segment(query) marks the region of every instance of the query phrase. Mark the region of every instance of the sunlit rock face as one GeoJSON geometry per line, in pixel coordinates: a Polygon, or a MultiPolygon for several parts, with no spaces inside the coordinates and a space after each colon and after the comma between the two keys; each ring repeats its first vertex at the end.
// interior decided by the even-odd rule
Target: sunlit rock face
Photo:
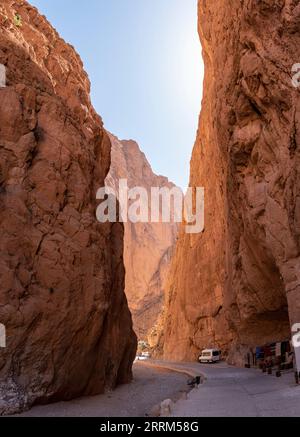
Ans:
{"type": "Polygon", "coordinates": [[[163,349],[165,357],[184,360],[195,358],[202,347],[220,346],[231,362],[243,364],[245,352],[251,347],[273,341],[290,338],[290,323],[300,322],[300,108],[299,89],[294,88],[291,82],[293,64],[300,62],[300,8],[298,2],[285,0],[211,1],[200,0],[199,5],[199,28],[206,71],[204,85],[204,95],[199,130],[191,162],[190,186],[204,186],[206,191],[205,218],[205,230],[202,234],[191,236],[181,233],[170,274],[166,310],[163,349]]]}
{"type": "Polygon", "coordinates": [[[70,399],[76,396],[96,394],[131,379],[131,365],[136,351],[136,341],[124,291],[123,228],[121,224],[99,224],[96,219],[96,190],[102,186],[110,166],[110,140],[90,102],[90,84],[80,59],[72,47],[66,44],[46,20],[25,1],[2,1],[0,7],[0,63],[6,65],[7,87],[0,89],[0,252],[0,323],[6,326],[7,342],[6,348],[0,349],[0,414],[17,412],[37,403],[70,399]],[[22,24],[17,26],[14,17],[18,11],[22,24]]]}
{"type": "MultiPolygon", "coordinates": [[[[133,317],[134,329],[139,339],[148,341],[156,343],[156,326],[161,313],[164,300],[167,277],[179,226],[175,222],[167,223],[133,223],[129,221],[125,223],[124,260],[126,272],[125,287],[129,305],[133,317]]],[[[120,141],[115,136],[110,135],[112,145],[111,160],[111,168],[105,185],[112,187],[118,192],[119,183],[120,179],[127,179],[128,188],[141,187],[146,189],[150,203],[151,187],[168,188],[173,189],[174,185],[165,177],[154,174],[147,159],[135,141],[120,141]]]]}

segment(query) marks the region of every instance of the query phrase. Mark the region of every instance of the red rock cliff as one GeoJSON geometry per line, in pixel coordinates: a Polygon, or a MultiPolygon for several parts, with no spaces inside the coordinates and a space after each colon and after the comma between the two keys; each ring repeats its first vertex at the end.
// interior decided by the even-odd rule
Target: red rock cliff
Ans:
{"type": "Polygon", "coordinates": [[[201,235],[188,236],[182,232],[177,248],[169,282],[169,291],[166,307],[164,350],[165,357],[176,359],[194,359],[202,347],[217,345],[229,354],[230,361],[243,364],[246,351],[253,346],[290,337],[290,323],[300,322],[300,107],[299,90],[291,85],[292,65],[300,62],[300,6],[297,0],[249,0],[245,1],[199,0],[199,28],[205,64],[204,96],[199,129],[191,163],[191,186],[204,186],[206,191],[205,230],[201,235]]]}
{"type": "MultiPolygon", "coordinates": [[[[125,289],[130,309],[133,315],[134,329],[139,339],[148,340],[152,343],[155,337],[156,326],[162,310],[165,293],[166,281],[178,230],[178,225],[173,223],[129,223],[125,223],[124,260],[126,272],[125,289]]],[[[112,148],[110,173],[107,178],[107,185],[118,189],[119,179],[127,179],[129,188],[144,187],[150,195],[151,187],[170,188],[175,187],[167,178],[154,174],[148,161],[136,142],[132,141],[121,141],[111,135],[112,148]]]]}
{"type": "Polygon", "coordinates": [[[90,102],[90,84],[79,57],[71,46],[67,45],[45,19],[25,1],[0,1],[0,63],[7,67],[7,87],[0,89],[0,252],[0,322],[6,326],[7,347],[0,350],[0,413],[12,413],[30,406],[34,403],[68,399],[81,395],[92,395],[131,379],[131,367],[136,347],[136,341],[124,291],[123,239],[123,227],[119,224],[100,225],[96,220],[96,190],[102,186],[110,165],[110,140],[90,102]],[[16,13],[20,14],[23,25],[17,26],[13,19],[16,13]]]}

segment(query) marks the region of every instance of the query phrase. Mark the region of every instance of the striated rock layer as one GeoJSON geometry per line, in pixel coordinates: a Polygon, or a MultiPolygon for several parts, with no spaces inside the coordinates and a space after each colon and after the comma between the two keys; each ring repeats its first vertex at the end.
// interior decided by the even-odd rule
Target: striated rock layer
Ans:
{"type": "Polygon", "coordinates": [[[34,404],[58,400],[67,400],[80,395],[92,395],[131,379],[131,367],[136,347],[136,341],[124,291],[123,240],[123,228],[121,224],[101,225],[96,221],[96,190],[103,185],[110,165],[110,140],[90,102],[90,84],[79,57],[72,48],[64,42],[46,20],[27,1],[0,1],[0,63],[6,65],[7,87],[0,89],[0,252],[0,322],[6,327],[7,347],[0,350],[0,414],[17,412],[34,404]],[[14,16],[17,11],[21,15],[22,26],[16,26],[14,16]]]}
{"type": "MultiPolygon", "coordinates": [[[[156,325],[161,313],[165,294],[166,280],[179,226],[175,223],[129,223],[125,223],[124,258],[126,272],[125,289],[130,309],[133,317],[134,329],[140,339],[156,343],[156,325]]],[[[105,183],[109,186],[118,189],[120,179],[127,179],[129,188],[144,187],[150,196],[151,187],[168,188],[175,187],[167,178],[154,174],[149,163],[136,142],[132,141],[121,141],[111,134],[112,149],[111,156],[111,169],[105,183]]]]}
{"type": "Polygon", "coordinates": [[[300,322],[300,107],[299,90],[291,86],[292,65],[300,62],[300,8],[297,1],[287,0],[208,1],[198,0],[199,28],[206,70],[204,85],[204,97],[199,130],[191,162],[190,186],[204,186],[206,191],[205,230],[202,234],[189,236],[181,232],[170,276],[164,335],[164,355],[168,358],[186,360],[195,358],[202,347],[220,346],[232,362],[243,364],[245,354],[251,347],[269,342],[290,338],[290,324],[300,322]]]}

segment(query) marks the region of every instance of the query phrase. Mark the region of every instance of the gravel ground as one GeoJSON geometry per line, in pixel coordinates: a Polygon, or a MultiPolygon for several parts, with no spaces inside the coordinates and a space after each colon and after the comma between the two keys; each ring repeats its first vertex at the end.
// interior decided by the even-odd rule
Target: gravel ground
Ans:
{"type": "Polygon", "coordinates": [[[37,406],[27,412],[20,415],[20,417],[144,417],[156,405],[168,398],[175,400],[179,399],[183,392],[187,392],[187,376],[166,370],[150,368],[144,363],[141,362],[134,365],[134,379],[131,384],[118,387],[115,391],[102,395],[77,399],[69,402],[63,402],[52,404],[45,406],[37,406]]]}

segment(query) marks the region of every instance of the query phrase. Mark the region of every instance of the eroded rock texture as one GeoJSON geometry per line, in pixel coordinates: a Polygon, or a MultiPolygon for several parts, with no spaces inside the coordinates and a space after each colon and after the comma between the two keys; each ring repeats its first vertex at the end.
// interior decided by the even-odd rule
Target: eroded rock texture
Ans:
{"type": "Polygon", "coordinates": [[[37,403],[72,398],[79,395],[92,395],[131,379],[131,365],[135,353],[136,341],[124,291],[123,240],[123,227],[119,224],[100,225],[96,220],[96,191],[103,184],[110,165],[110,141],[101,120],[91,105],[89,94],[90,85],[80,59],[73,49],[63,41],[45,19],[25,1],[0,1],[0,62],[7,67],[7,87],[0,89],[0,252],[0,322],[7,327],[7,347],[0,350],[0,413],[13,413],[37,403]],[[13,19],[16,12],[21,14],[22,26],[16,26],[13,19]]]}
{"type": "Polygon", "coordinates": [[[249,347],[290,337],[290,323],[300,322],[300,107],[299,90],[291,85],[292,65],[300,62],[300,6],[298,1],[286,0],[249,0],[243,1],[199,0],[199,28],[206,68],[203,104],[198,135],[191,162],[191,186],[204,186],[206,190],[205,229],[204,234],[192,236],[181,233],[170,278],[164,345],[164,356],[175,359],[194,359],[201,348],[217,344],[229,355],[229,361],[243,364],[245,353],[249,347]]]}
{"type": "MultiPolygon", "coordinates": [[[[124,260],[126,272],[125,289],[130,309],[133,317],[134,329],[140,339],[148,341],[152,344],[156,342],[156,325],[161,314],[165,294],[166,282],[178,230],[178,225],[174,223],[129,223],[125,223],[124,260]]],[[[175,187],[167,178],[154,174],[148,161],[135,141],[121,141],[111,134],[112,149],[111,156],[111,169],[106,181],[107,185],[112,187],[118,192],[119,179],[127,179],[129,189],[136,187],[142,187],[146,189],[150,199],[151,187],[168,188],[175,187]]]]}

